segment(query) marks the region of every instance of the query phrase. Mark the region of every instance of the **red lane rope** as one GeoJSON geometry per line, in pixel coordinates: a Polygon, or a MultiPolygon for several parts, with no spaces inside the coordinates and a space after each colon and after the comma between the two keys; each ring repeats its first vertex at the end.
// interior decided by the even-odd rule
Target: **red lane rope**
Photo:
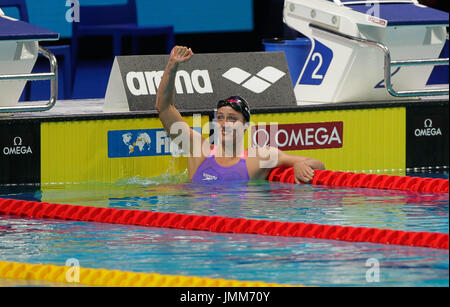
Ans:
{"type": "MultiPolygon", "coordinates": [[[[434,193],[449,193],[449,179],[415,177],[403,176],[395,176],[357,173],[315,170],[315,174],[311,183],[315,185],[368,188],[423,192],[434,193]]],[[[272,182],[295,183],[294,171],[292,167],[288,168],[281,167],[273,170],[269,175],[268,180],[272,182]]]]}
{"type": "Polygon", "coordinates": [[[365,242],[445,249],[449,249],[449,234],[426,232],[413,232],[383,229],[326,225],[246,219],[240,218],[218,217],[169,213],[109,208],[103,208],[83,206],[66,205],[5,199],[0,199],[0,215],[12,215],[20,217],[60,219],[65,220],[122,224],[152,227],[159,227],[227,233],[254,234],[277,236],[312,238],[356,242],[365,242]]]}

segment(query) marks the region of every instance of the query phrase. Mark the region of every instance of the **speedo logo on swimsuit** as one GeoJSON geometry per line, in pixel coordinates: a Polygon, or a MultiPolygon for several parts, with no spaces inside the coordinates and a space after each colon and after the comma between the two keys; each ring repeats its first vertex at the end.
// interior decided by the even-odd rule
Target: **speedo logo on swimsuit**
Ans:
{"type": "MultiPolygon", "coordinates": [[[[180,70],[176,72],[175,85],[176,94],[192,94],[196,93],[201,94],[213,93],[212,83],[209,74],[208,70],[194,70],[190,73],[184,70],[180,70]]],[[[143,72],[129,71],[126,76],[126,84],[131,94],[135,96],[156,95],[160,83],[163,75],[164,71],[147,71],[143,72]]]]}
{"type": "Polygon", "coordinates": [[[275,68],[271,66],[267,66],[260,71],[254,76],[238,67],[234,67],[230,69],[221,76],[233,82],[238,84],[251,91],[258,94],[262,93],[284,76],[286,73],[275,68]]]}
{"type": "Polygon", "coordinates": [[[203,175],[203,179],[201,180],[209,181],[213,181],[219,179],[216,176],[205,173],[201,174],[203,175]]]}

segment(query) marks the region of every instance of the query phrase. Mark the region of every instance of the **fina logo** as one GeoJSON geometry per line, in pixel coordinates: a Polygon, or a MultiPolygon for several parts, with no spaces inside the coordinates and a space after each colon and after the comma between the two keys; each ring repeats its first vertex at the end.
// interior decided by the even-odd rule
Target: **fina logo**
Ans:
{"type": "Polygon", "coordinates": [[[13,146],[9,147],[4,147],[3,150],[3,154],[6,155],[20,155],[33,154],[32,150],[30,146],[22,146],[23,141],[21,137],[17,136],[13,138],[13,146]]]}
{"type": "Polygon", "coordinates": [[[151,156],[173,155],[175,156],[183,154],[176,144],[172,142],[169,136],[164,129],[148,129],[144,130],[124,130],[108,131],[107,137],[108,145],[108,158],[138,157],[151,156]]]}
{"type": "Polygon", "coordinates": [[[414,133],[416,137],[420,137],[423,136],[427,137],[432,136],[437,136],[441,135],[442,137],[442,132],[440,128],[432,128],[433,124],[432,120],[428,118],[429,119],[425,119],[424,124],[424,128],[420,129],[419,128],[415,129],[414,133]]]}
{"type": "Polygon", "coordinates": [[[141,153],[145,150],[150,151],[151,147],[151,140],[150,136],[146,133],[141,133],[139,134],[134,142],[132,142],[133,136],[132,132],[127,132],[129,133],[122,134],[122,141],[124,145],[128,147],[129,153],[130,154],[134,153],[136,147],[137,148],[138,148],[141,153]]]}
{"type": "MultiPolygon", "coordinates": [[[[183,94],[184,92],[182,84],[183,83],[187,94],[192,94],[196,93],[201,94],[213,93],[212,85],[208,70],[194,70],[190,75],[187,71],[179,70],[176,75],[175,84],[176,94],[183,94]]],[[[164,71],[154,71],[138,72],[132,71],[127,73],[126,78],[126,82],[128,89],[133,96],[155,95],[160,84],[164,71]]]]}

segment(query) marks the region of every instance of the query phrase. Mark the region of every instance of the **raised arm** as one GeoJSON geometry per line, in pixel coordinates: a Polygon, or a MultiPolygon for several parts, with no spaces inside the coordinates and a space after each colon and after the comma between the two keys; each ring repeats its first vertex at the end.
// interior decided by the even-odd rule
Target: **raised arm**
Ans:
{"type": "Polygon", "coordinates": [[[182,142],[188,142],[188,144],[180,144],[192,154],[193,150],[193,144],[203,144],[203,138],[201,134],[190,128],[174,105],[175,99],[175,80],[177,71],[180,64],[189,60],[194,55],[191,49],[186,47],[176,46],[171,51],[170,56],[157,92],[156,109],[159,113],[159,117],[166,131],[173,140],[181,135],[186,136],[182,142]],[[199,142],[194,142],[194,138],[197,138],[199,142]]]}

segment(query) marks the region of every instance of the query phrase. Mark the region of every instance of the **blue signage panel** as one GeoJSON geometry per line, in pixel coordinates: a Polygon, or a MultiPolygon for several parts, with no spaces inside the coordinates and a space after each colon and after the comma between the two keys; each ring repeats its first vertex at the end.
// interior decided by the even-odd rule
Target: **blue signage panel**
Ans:
{"type": "Polygon", "coordinates": [[[331,62],[333,58],[333,51],[329,48],[323,44],[316,40],[314,40],[314,49],[308,62],[305,70],[300,81],[300,84],[309,85],[321,85],[323,81],[330,66],[331,62]]]}
{"type": "Polygon", "coordinates": [[[170,154],[170,150],[167,139],[167,133],[162,129],[148,129],[146,130],[128,130],[108,131],[108,157],[111,158],[129,157],[148,156],[166,155],[170,154]]]}
{"type": "MultiPolygon", "coordinates": [[[[170,138],[164,129],[142,129],[140,130],[120,130],[108,131],[107,137],[108,139],[108,157],[111,158],[137,157],[150,156],[156,156],[179,155],[184,153],[173,144],[170,138]]],[[[196,131],[200,132],[200,128],[194,128],[196,131]]]]}

